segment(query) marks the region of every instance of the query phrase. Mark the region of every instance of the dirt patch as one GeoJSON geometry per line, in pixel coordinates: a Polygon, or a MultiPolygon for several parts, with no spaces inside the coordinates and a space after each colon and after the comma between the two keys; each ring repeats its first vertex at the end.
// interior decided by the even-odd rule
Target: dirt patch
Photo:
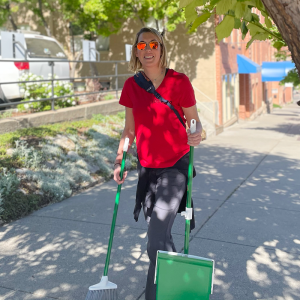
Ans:
{"type": "Polygon", "coordinates": [[[77,129],[77,131],[79,134],[83,134],[89,130],[91,128],[87,127],[85,127],[77,129]]]}
{"type": "Polygon", "coordinates": [[[39,138],[35,136],[28,136],[24,137],[20,137],[20,140],[25,141],[26,141],[29,147],[31,146],[35,147],[39,147],[39,143],[41,142],[41,138],[39,138]]]}

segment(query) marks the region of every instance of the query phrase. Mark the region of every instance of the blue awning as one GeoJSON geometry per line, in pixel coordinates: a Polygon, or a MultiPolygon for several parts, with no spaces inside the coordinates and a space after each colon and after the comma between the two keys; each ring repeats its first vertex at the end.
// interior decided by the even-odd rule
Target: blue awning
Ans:
{"type": "Polygon", "coordinates": [[[262,80],[263,82],[270,81],[280,81],[287,75],[290,70],[295,68],[295,64],[293,62],[289,61],[282,61],[280,62],[263,62],[262,65],[262,80]]]}
{"type": "Polygon", "coordinates": [[[243,55],[238,54],[237,57],[238,69],[238,73],[243,74],[255,73],[259,73],[261,70],[261,66],[251,60],[245,56],[243,55]]]}

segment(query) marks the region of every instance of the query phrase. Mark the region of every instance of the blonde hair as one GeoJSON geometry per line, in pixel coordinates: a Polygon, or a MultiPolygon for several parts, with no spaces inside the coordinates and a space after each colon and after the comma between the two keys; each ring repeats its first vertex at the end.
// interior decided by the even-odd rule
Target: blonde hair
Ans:
{"type": "Polygon", "coordinates": [[[137,45],[140,34],[144,33],[145,32],[150,32],[154,34],[158,39],[161,45],[161,54],[159,66],[162,67],[167,67],[168,65],[166,44],[165,46],[163,35],[159,33],[156,29],[148,27],[144,27],[136,34],[136,38],[134,43],[132,47],[131,58],[129,64],[129,70],[135,72],[142,69],[142,65],[140,61],[136,55],[136,45],[137,45]]]}

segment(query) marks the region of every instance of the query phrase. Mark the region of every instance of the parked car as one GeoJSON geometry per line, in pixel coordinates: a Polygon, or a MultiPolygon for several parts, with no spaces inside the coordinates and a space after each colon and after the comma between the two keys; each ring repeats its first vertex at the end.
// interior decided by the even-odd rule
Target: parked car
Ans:
{"type": "Polygon", "coordinates": [[[54,74],[59,76],[59,78],[70,78],[70,65],[67,56],[62,47],[55,38],[41,35],[35,32],[21,31],[17,31],[24,34],[25,42],[25,47],[28,51],[28,62],[3,62],[1,54],[1,34],[0,37],[0,102],[11,102],[23,98],[24,96],[18,84],[5,84],[5,82],[14,82],[19,81],[19,77],[25,72],[29,72],[47,79],[49,74],[51,74],[51,67],[48,62],[41,62],[41,60],[46,60],[50,61],[59,60],[62,62],[54,62],[54,74]]]}

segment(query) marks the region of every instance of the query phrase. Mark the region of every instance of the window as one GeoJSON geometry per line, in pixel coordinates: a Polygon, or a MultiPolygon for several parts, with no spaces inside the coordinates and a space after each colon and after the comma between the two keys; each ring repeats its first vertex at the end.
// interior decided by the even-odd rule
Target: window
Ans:
{"type": "Polygon", "coordinates": [[[30,57],[37,58],[67,58],[66,55],[61,48],[55,41],[38,38],[25,38],[26,43],[29,54],[30,57]]]}

